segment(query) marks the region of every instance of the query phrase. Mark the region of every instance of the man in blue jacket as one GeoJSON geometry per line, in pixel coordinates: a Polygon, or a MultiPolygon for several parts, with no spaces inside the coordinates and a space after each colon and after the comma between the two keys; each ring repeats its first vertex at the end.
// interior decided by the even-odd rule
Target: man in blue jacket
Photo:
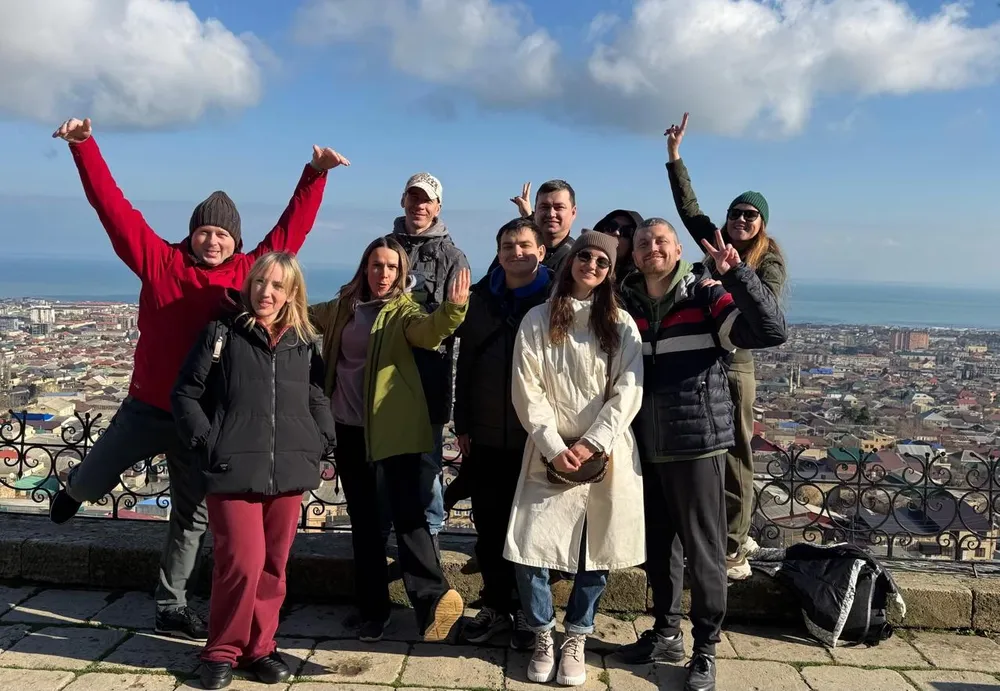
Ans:
{"type": "Polygon", "coordinates": [[[727,356],[737,348],[754,349],[781,345],[786,339],[784,316],[772,292],[762,285],[753,270],[741,262],[738,252],[717,234],[715,245],[703,243],[721,279],[721,286],[704,266],[680,260],[682,249],[673,226],[659,217],[642,222],[635,233],[633,255],[638,271],[625,279],[620,294],[642,335],[644,359],[643,405],[632,424],[642,460],[647,551],[646,572],[653,594],[654,626],[636,642],[618,650],[620,659],[631,664],[683,660],[684,650],[680,625],[685,555],[691,577],[693,649],[685,691],[715,691],[715,650],[726,609],[726,516],[724,498],[725,453],[734,443],[733,407],[726,375],[727,356]]]}

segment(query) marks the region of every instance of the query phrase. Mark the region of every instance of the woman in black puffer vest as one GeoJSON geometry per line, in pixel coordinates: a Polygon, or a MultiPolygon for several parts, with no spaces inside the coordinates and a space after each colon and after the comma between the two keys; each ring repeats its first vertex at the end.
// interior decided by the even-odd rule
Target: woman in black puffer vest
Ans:
{"type": "Polygon", "coordinates": [[[335,433],[329,400],[323,394],[323,363],[314,343],[316,335],[307,317],[307,300],[302,272],[293,254],[269,253],[254,263],[241,293],[231,295],[226,315],[206,327],[187,359],[172,394],[172,407],[182,442],[203,452],[209,522],[214,538],[214,567],[208,641],[202,653],[202,688],[217,689],[230,685],[233,667],[240,665],[263,683],[281,683],[291,674],[277,651],[274,637],[285,592],[285,568],[300,517],[302,493],[320,486],[320,461],[334,447],[335,433]]]}

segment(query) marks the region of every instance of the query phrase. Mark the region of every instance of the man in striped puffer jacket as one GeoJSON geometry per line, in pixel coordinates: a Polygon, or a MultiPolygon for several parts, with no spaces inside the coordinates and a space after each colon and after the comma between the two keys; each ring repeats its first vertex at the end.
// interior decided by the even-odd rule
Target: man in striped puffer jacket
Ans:
{"type": "Polygon", "coordinates": [[[773,294],[762,285],[753,270],[742,263],[736,250],[718,235],[715,244],[702,243],[715,263],[722,282],[711,280],[711,274],[699,264],[692,265],[680,259],[682,249],[674,228],[662,218],[644,220],[635,233],[633,255],[638,271],[624,281],[621,294],[642,335],[644,360],[643,404],[632,425],[642,460],[647,551],[646,573],[653,593],[654,627],[637,642],[621,649],[619,655],[627,663],[642,664],[658,660],[679,661],[685,656],[680,630],[683,558],[687,556],[692,592],[693,655],[685,691],[715,691],[715,650],[726,608],[726,516],[724,500],[724,452],[735,443],[733,407],[725,369],[731,351],[779,346],[786,340],[784,316],[773,294]]]}

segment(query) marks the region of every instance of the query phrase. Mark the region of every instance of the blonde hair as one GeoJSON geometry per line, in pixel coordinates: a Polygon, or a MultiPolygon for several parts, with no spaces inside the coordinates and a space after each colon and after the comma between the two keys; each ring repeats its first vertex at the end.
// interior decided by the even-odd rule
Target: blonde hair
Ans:
{"type": "Polygon", "coordinates": [[[286,302],[279,311],[274,321],[274,331],[279,334],[287,328],[293,329],[300,341],[307,343],[314,341],[318,336],[308,317],[308,303],[304,276],[301,267],[294,254],[287,252],[270,252],[259,258],[252,266],[243,285],[242,293],[245,303],[248,307],[247,324],[251,325],[257,319],[251,307],[251,289],[254,282],[262,278],[276,265],[282,269],[282,284],[286,293],[286,302]]]}
{"type": "Polygon", "coordinates": [[[385,248],[393,251],[397,254],[399,261],[399,268],[397,278],[385,299],[391,300],[403,294],[408,284],[409,270],[409,262],[407,253],[398,241],[390,237],[379,237],[368,245],[363,254],[358,267],[352,279],[340,289],[338,296],[341,303],[346,305],[349,314],[354,315],[356,303],[371,300],[371,290],[368,283],[367,270],[371,255],[379,248],[385,248]]]}

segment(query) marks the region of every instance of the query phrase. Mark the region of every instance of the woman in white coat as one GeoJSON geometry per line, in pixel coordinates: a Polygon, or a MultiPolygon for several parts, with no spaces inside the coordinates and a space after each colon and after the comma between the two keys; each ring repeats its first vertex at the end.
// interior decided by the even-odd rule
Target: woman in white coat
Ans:
{"type": "Polygon", "coordinates": [[[575,686],[585,683],[584,647],[587,635],[593,633],[595,612],[606,585],[608,572],[645,562],[642,483],[639,458],[630,425],[642,401],[642,363],[640,335],[632,318],[619,305],[614,292],[615,237],[587,231],[576,241],[548,302],[529,311],[522,321],[514,351],[512,394],[518,416],[528,434],[503,557],[514,563],[520,598],[528,625],[536,634],[536,646],[528,671],[529,680],[575,686]],[[566,636],[557,670],[552,632],[556,621],[549,581],[550,569],[576,574],[565,617],[566,636]],[[549,480],[549,467],[565,475],[577,470],[595,453],[606,453],[610,458],[606,475],[600,482],[576,485],[556,484],[549,480]]]}

